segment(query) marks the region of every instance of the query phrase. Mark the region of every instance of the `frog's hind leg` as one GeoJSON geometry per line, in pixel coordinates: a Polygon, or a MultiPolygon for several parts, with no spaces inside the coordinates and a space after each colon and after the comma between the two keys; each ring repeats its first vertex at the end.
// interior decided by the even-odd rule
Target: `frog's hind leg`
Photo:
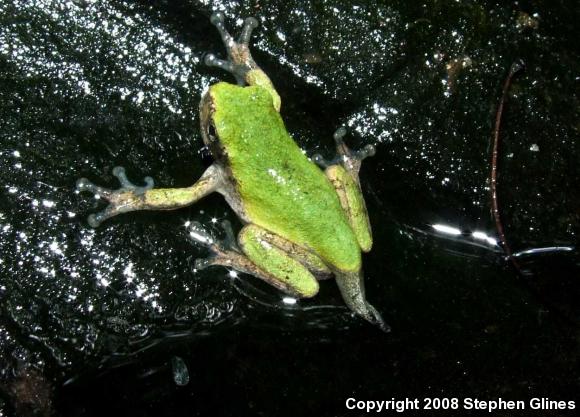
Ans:
{"type": "Polygon", "coordinates": [[[273,234],[255,225],[250,224],[244,227],[240,233],[238,239],[240,246],[247,257],[263,271],[266,271],[268,275],[274,278],[275,286],[294,296],[308,298],[315,296],[319,290],[319,285],[316,278],[302,262],[286,251],[289,247],[284,248],[281,244],[284,239],[280,237],[273,238],[273,234]]]}
{"type": "Polygon", "coordinates": [[[235,243],[229,222],[224,222],[223,226],[226,232],[226,239],[221,242],[216,242],[208,235],[201,231],[199,224],[194,225],[197,240],[209,247],[213,253],[209,258],[196,260],[196,269],[201,269],[213,265],[222,265],[257,277],[286,293],[299,298],[309,298],[317,294],[319,288],[317,280],[313,272],[321,277],[331,272],[323,265],[321,260],[313,255],[307,256],[301,256],[308,251],[303,249],[299,252],[289,252],[295,245],[253,224],[246,225],[238,235],[238,244],[235,243]]]}
{"type": "Polygon", "coordinates": [[[234,75],[239,85],[257,85],[266,89],[272,97],[274,106],[277,111],[280,111],[281,100],[270,79],[255,62],[248,47],[252,32],[258,25],[258,21],[254,17],[250,17],[245,20],[241,33],[237,41],[232,36],[225,27],[225,23],[224,14],[217,12],[211,16],[211,23],[218,29],[227,52],[228,60],[222,60],[217,58],[212,54],[206,55],[205,60],[206,65],[220,68],[234,75]]]}
{"type": "Polygon", "coordinates": [[[220,167],[214,164],[208,168],[196,183],[189,187],[183,188],[153,188],[154,184],[152,177],[144,178],[145,186],[136,186],[128,180],[124,168],[115,166],[112,173],[119,180],[121,187],[115,191],[95,185],[86,178],[82,178],[77,181],[76,187],[77,191],[88,191],[109,201],[109,205],[102,211],[88,217],[89,224],[93,227],[97,227],[105,220],[122,213],[140,210],[166,210],[177,209],[192,204],[213,191],[220,191],[223,187],[224,181],[220,167]]]}
{"type": "Polygon", "coordinates": [[[362,251],[367,252],[372,248],[372,235],[365,203],[360,186],[359,173],[362,161],[366,158],[375,154],[375,150],[374,146],[369,144],[359,151],[352,151],[345,144],[343,139],[346,134],[346,129],[342,126],[334,134],[338,156],[330,162],[326,161],[318,154],[313,157],[314,161],[325,168],[325,173],[332,183],[336,190],[342,207],[348,218],[362,251]]]}
{"type": "Polygon", "coordinates": [[[274,233],[272,233],[255,225],[249,225],[244,228],[240,234],[240,240],[244,242],[249,241],[248,237],[257,237],[266,245],[271,245],[277,249],[301,264],[313,275],[319,280],[327,279],[332,277],[332,272],[326,265],[321,258],[312,252],[274,233]]]}

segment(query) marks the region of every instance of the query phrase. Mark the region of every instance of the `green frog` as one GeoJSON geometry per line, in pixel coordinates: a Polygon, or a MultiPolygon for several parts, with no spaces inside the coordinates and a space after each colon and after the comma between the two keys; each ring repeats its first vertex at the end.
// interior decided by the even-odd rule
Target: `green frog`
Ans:
{"type": "Polygon", "coordinates": [[[319,291],[319,280],[334,276],[346,304],[354,313],[385,330],[389,329],[376,309],[366,300],[363,279],[361,253],[371,250],[372,238],[368,215],[360,186],[358,173],[363,159],[375,153],[371,144],[355,153],[344,144],[345,128],[334,133],[338,156],[330,163],[317,155],[310,160],[291,138],[280,115],[281,100],[270,79],[254,61],[248,47],[252,31],[259,24],[255,18],[247,18],[237,42],[226,30],[222,13],[214,13],[210,21],[218,30],[227,49],[228,60],[220,60],[211,54],[205,57],[206,64],[227,70],[236,77],[238,85],[222,82],[210,86],[201,99],[200,108],[201,134],[215,161],[192,186],[184,188],[154,188],[152,178],[146,177],[144,186],[136,186],[129,181],[122,167],[112,169],[122,186],[117,191],[100,187],[83,178],[76,183],[78,191],[89,191],[107,200],[109,204],[103,211],[89,216],[88,223],[95,228],[105,220],[119,214],[139,210],[170,210],[189,206],[212,192],[220,193],[244,224],[236,240],[229,224],[224,224],[227,239],[219,243],[199,231],[191,232],[207,244],[213,254],[209,258],[196,260],[196,268],[201,269],[213,265],[221,265],[258,277],[287,294],[299,298],[313,298],[319,291]]]}

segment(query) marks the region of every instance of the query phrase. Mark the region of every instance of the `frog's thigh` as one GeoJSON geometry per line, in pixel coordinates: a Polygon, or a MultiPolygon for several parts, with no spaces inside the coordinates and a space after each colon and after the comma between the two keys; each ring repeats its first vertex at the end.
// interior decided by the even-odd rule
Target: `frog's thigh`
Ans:
{"type": "Polygon", "coordinates": [[[311,272],[299,261],[278,246],[284,239],[279,237],[272,239],[274,235],[255,225],[250,224],[243,228],[238,237],[239,244],[246,256],[260,269],[267,273],[267,277],[260,276],[260,274],[254,274],[264,279],[273,285],[295,296],[308,298],[314,296],[318,293],[319,287],[317,280],[311,272]]]}
{"type": "Polygon", "coordinates": [[[339,198],[342,207],[346,214],[350,224],[355,234],[362,251],[367,252],[372,248],[372,237],[369,220],[364,199],[359,185],[351,173],[345,169],[342,165],[332,165],[327,168],[325,172],[335,188],[339,198]]]}

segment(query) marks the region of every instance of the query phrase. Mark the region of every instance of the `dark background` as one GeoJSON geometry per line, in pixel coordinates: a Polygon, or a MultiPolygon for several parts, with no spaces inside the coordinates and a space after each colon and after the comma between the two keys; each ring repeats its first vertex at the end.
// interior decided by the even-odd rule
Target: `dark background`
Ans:
{"type": "MultiPolygon", "coordinates": [[[[345,408],[347,397],[369,400],[434,397],[579,400],[580,261],[577,248],[580,218],[578,7],[571,1],[488,2],[484,1],[155,1],[0,1],[0,415],[99,416],[118,412],[128,416],[231,415],[363,415],[345,408]],[[162,186],[189,186],[212,161],[199,136],[197,108],[202,91],[217,80],[233,80],[231,75],[203,66],[204,53],[224,54],[218,34],[208,20],[213,9],[225,12],[228,28],[237,33],[243,17],[256,16],[261,23],[253,38],[253,56],[272,79],[282,98],[282,114],[290,133],[308,154],[333,155],[332,131],[347,124],[352,148],[375,144],[378,155],[364,163],[361,178],[375,238],[374,248],[364,259],[368,297],[394,329],[388,335],[350,315],[332,281],[323,282],[319,297],[290,306],[281,302],[281,294],[248,276],[233,278],[222,268],[193,272],[194,260],[208,253],[188,240],[184,224],[195,219],[217,236],[215,221],[226,219],[241,227],[221,197],[212,195],[193,207],[170,213],[136,213],[115,218],[93,231],[85,218],[104,204],[74,190],[75,181],[84,175],[96,183],[117,187],[110,169],[121,164],[136,183],[149,174],[162,186]],[[515,269],[500,247],[470,237],[475,230],[497,239],[496,225],[490,213],[489,181],[492,129],[502,85],[511,64],[521,58],[527,68],[513,79],[502,122],[498,185],[500,212],[509,246],[520,255],[515,269]],[[463,234],[454,237],[433,230],[434,223],[459,228],[463,234]]],[[[553,411],[548,415],[573,415],[568,411],[553,411]]]]}

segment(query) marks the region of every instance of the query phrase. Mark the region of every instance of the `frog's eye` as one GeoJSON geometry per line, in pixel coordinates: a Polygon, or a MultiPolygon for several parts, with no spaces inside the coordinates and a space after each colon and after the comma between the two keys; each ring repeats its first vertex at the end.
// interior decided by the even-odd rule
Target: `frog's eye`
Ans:
{"type": "Polygon", "coordinates": [[[213,123],[209,123],[208,126],[207,132],[208,138],[210,142],[215,142],[217,138],[217,135],[215,127],[213,123]]]}

